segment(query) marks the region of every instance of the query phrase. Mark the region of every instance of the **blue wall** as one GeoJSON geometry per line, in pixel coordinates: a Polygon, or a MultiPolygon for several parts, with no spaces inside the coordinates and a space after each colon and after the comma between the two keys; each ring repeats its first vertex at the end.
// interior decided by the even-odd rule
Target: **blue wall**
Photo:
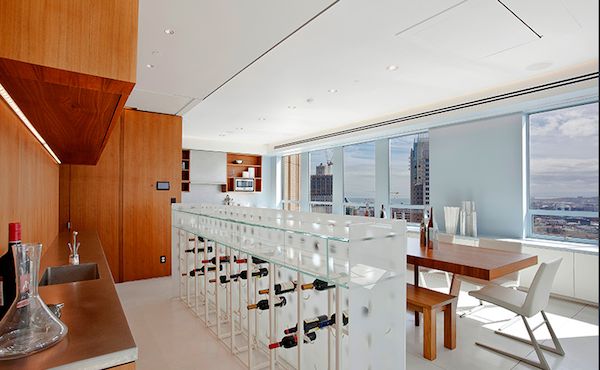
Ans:
{"type": "Polygon", "coordinates": [[[478,234],[484,236],[522,237],[524,228],[523,155],[523,121],[521,113],[430,129],[429,133],[430,143],[430,180],[431,204],[434,209],[434,216],[441,230],[445,230],[443,212],[443,206],[460,206],[462,200],[475,200],[477,214],[478,234]]]}

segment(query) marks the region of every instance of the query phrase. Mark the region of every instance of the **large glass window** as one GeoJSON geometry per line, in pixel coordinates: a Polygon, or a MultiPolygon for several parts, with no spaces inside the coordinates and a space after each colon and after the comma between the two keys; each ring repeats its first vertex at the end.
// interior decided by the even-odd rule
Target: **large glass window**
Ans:
{"type": "Polygon", "coordinates": [[[295,155],[283,156],[282,159],[282,175],[283,177],[282,208],[286,210],[295,211],[300,211],[300,196],[301,162],[300,154],[293,154],[295,155]]]}
{"type": "Polygon", "coordinates": [[[529,115],[529,234],[533,236],[567,240],[594,242],[598,244],[598,214],[599,202],[598,197],[599,175],[598,157],[599,153],[598,144],[598,103],[577,106],[529,115]]]}
{"type": "Polygon", "coordinates": [[[417,223],[422,222],[424,206],[429,204],[430,199],[429,182],[429,139],[427,133],[422,133],[394,138],[389,140],[390,156],[390,216],[395,219],[404,219],[408,222],[417,223]]]}
{"type": "Polygon", "coordinates": [[[375,187],[375,142],[368,142],[347,146],[343,148],[344,168],[344,200],[345,214],[349,215],[374,216],[375,187]]]}
{"type": "Polygon", "coordinates": [[[326,213],[332,213],[333,201],[333,164],[332,159],[333,153],[332,149],[314,151],[309,153],[310,171],[310,202],[311,212],[326,213]]]}

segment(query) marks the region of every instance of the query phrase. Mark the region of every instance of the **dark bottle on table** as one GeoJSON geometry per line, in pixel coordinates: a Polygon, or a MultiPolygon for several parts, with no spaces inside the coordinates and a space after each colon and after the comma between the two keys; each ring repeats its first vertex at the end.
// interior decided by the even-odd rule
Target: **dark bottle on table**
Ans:
{"type": "MultiPolygon", "coordinates": [[[[251,304],[247,306],[248,311],[249,310],[253,309],[268,310],[269,308],[269,301],[266,299],[262,300],[261,300],[255,304],[251,304]]],[[[284,297],[279,297],[279,301],[273,305],[275,306],[273,307],[282,307],[286,305],[287,301],[284,297]]]]}
{"type": "Polygon", "coordinates": [[[433,210],[431,206],[429,213],[429,219],[427,227],[427,248],[433,248],[433,243],[432,236],[433,238],[432,232],[433,234],[433,210]]]}
{"type": "Polygon", "coordinates": [[[13,246],[21,245],[21,223],[9,223],[9,235],[8,248],[6,253],[0,257],[0,321],[4,316],[16,298],[16,277],[14,261],[13,246]]]}
{"type": "Polygon", "coordinates": [[[301,286],[302,290],[308,290],[313,289],[321,291],[324,290],[330,289],[335,287],[335,285],[330,285],[325,281],[319,279],[315,279],[313,283],[304,284],[301,286]]]}
{"type": "MultiPolygon", "coordinates": [[[[273,349],[281,347],[286,348],[291,348],[297,346],[297,335],[292,335],[286,336],[279,342],[269,344],[269,349],[273,349]]],[[[313,342],[316,338],[316,332],[311,332],[304,335],[304,343],[309,343],[313,342]]]]}

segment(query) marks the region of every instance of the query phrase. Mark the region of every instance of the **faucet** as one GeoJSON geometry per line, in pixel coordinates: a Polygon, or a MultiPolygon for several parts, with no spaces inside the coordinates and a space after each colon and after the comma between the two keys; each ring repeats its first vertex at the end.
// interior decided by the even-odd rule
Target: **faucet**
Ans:
{"type": "Polygon", "coordinates": [[[73,240],[71,245],[71,242],[67,243],[70,251],[69,260],[69,264],[74,265],[79,265],[79,258],[78,251],[80,244],[81,243],[77,242],[77,237],[78,233],[77,231],[73,231],[73,240]]]}

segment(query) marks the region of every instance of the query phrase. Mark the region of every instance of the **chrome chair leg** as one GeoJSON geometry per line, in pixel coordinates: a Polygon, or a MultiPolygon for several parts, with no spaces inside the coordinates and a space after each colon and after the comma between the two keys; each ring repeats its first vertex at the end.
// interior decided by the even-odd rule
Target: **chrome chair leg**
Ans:
{"type": "Polygon", "coordinates": [[[524,316],[521,316],[531,340],[528,340],[498,331],[494,333],[529,344],[533,346],[539,361],[538,363],[502,350],[497,349],[487,345],[477,342],[476,345],[500,354],[526,363],[532,366],[545,370],[551,370],[543,354],[542,349],[559,355],[564,356],[564,351],[550,324],[544,311],[541,311],[544,321],[544,323],[547,327],[553,340],[554,348],[539,344],[535,338],[534,331],[537,327],[532,330],[527,320],[524,316]]]}

